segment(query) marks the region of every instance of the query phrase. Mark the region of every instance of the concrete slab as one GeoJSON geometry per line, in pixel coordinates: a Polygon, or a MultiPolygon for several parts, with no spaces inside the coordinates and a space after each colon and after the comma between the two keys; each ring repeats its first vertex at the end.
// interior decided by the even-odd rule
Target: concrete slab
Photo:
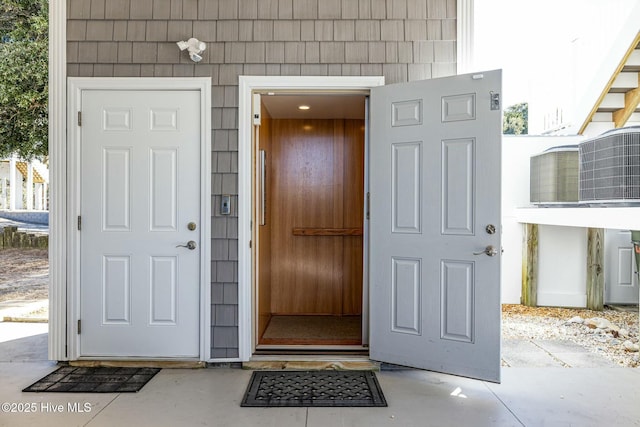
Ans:
{"type": "Polygon", "coordinates": [[[504,340],[502,347],[502,360],[510,367],[543,367],[547,368],[552,367],[564,367],[563,363],[545,350],[531,341],[527,340],[504,340]]]}
{"type": "Polygon", "coordinates": [[[0,362],[48,361],[48,324],[44,323],[16,323],[2,322],[0,325],[0,362]]]}
{"type": "Polygon", "coordinates": [[[486,384],[514,415],[521,424],[527,426],[579,426],[583,427],[618,426],[636,426],[640,424],[640,408],[637,403],[638,389],[638,370],[629,368],[580,368],[568,369],[556,368],[548,369],[515,368],[502,370],[503,380],[502,384],[486,384]]]}
{"type": "Polygon", "coordinates": [[[583,352],[578,353],[554,353],[554,356],[572,368],[593,368],[597,367],[608,368],[614,368],[619,366],[600,355],[595,353],[583,352]]]}
{"type": "MultiPolygon", "coordinates": [[[[502,385],[432,372],[414,370],[381,371],[377,376],[389,405],[385,408],[241,408],[240,403],[249,381],[251,371],[236,369],[163,369],[138,393],[106,394],[59,393],[21,393],[22,389],[55,369],[55,363],[38,359],[46,356],[46,325],[0,323],[0,401],[3,405],[0,414],[0,426],[95,426],[131,425],[156,427],[183,425],[303,427],[330,426],[396,426],[409,427],[462,425],[467,426],[627,426],[640,425],[640,408],[637,404],[640,370],[628,368],[502,368],[502,385]],[[31,356],[25,356],[29,349],[36,349],[31,356]]],[[[591,357],[592,353],[582,352],[570,345],[542,342],[519,341],[505,342],[504,351],[524,363],[527,356],[539,361],[546,357],[591,357]]]]}
{"type": "Polygon", "coordinates": [[[55,362],[34,362],[26,363],[0,362],[0,405],[0,427],[45,426],[59,427],[66,426],[83,426],[96,416],[119,395],[113,394],[85,394],[63,393],[23,393],[21,390],[56,369],[55,362]]]}
{"type": "Polygon", "coordinates": [[[481,381],[431,372],[415,370],[383,371],[377,375],[389,406],[385,408],[309,408],[307,427],[342,426],[435,426],[481,426],[486,425],[509,426],[519,425],[517,420],[481,381]]]}
{"type": "Polygon", "coordinates": [[[589,350],[573,342],[564,340],[534,340],[533,343],[553,355],[553,357],[561,361],[570,367],[588,368],[599,367],[616,367],[617,365],[599,354],[590,352],[589,350]]]}
{"type": "Polygon", "coordinates": [[[235,369],[164,369],[138,393],[106,394],[20,393],[22,388],[55,369],[55,365],[49,362],[13,363],[0,362],[0,402],[35,405],[36,412],[5,412],[0,417],[0,426],[28,426],[32,425],[65,426],[85,425],[92,426],[134,425],[159,427],[181,425],[304,427],[329,426],[448,426],[452,425],[479,426],[626,426],[638,425],[640,410],[637,404],[637,387],[640,373],[636,369],[603,368],[581,369],[549,368],[517,368],[503,369],[503,383],[497,384],[430,372],[413,370],[381,372],[377,375],[389,404],[388,408],[243,408],[239,405],[251,375],[250,371],[235,369]],[[58,408],[62,405],[62,412],[52,413],[50,408],[58,408]]]}
{"type": "Polygon", "coordinates": [[[121,394],[87,426],[95,427],[119,425],[188,426],[201,425],[230,426],[305,426],[307,412],[306,408],[241,408],[240,403],[250,379],[251,371],[236,369],[169,370],[165,369],[155,376],[139,393],[126,395],[121,394]]]}
{"type": "Polygon", "coordinates": [[[556,354],[557,353],[586,353],[590,352],[587,349],[580,345],[571,341],[565,340],[532,340],[532,344],[533,343],[548,352],[556,354]]]}

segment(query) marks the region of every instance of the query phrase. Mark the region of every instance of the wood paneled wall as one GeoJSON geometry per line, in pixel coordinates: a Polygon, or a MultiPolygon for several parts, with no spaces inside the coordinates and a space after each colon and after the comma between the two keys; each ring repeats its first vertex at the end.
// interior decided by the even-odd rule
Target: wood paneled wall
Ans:
{"type": "MultiPolygon", "coordinates": [[[[363,227],[364,183],[364,122],[360,120],[281,120],[271,120],[271,142],[268,154],[268,195],[267,214],[270,231],[271,313],[276,314],[317,314],[350,315],[362,314],[362,272],[363,242],[361,233],[353,233],[363,227]],[[313,230],[302,235],[294,235],[294,227],[313,230]],[[335,229],[348,229],[343,234],[335,229]]],[[[260,250],[266,244],[261,235],[260,250]]]]}
{"type": "MultiPolygon", "coordinates": [[[[262,337],[271,317],[271,297],[272,293],[271,284],[271,221],[267,220],[264,225],[260,225],[260,198],[259,177],[255,185],[253,193],[255,195],[254,202],[258,209],[254,216],[254,224],[257,224],[258,233],[255,237],[256,245],[258,249],[257,257],[253,258],[258,260],[255,269],[256,275],[259,285],[257,292],[258,324],[258,337],[262,337]]],[[[259,127],[258,150],[264,150],[269,154],[271,145],[271,118],[266,108],[262,105],[261,112],[261,126],[259,127]]],[[[255,152],[254,162],[259,162],[259,155],[255,152]]],[[[260,174],[259,166],[254,168],[257,174],[260,174]]],[[[267,174],[268,179],[271,174],[267,174]]]]}

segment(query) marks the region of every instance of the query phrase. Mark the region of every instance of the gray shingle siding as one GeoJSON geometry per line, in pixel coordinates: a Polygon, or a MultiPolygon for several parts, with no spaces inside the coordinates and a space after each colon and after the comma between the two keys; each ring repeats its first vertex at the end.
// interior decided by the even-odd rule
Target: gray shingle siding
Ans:
{"type": "Polygon", "coordinates": [[[456,0],[68,0],[67,45],[68,76],[91,76],[151,77],[210,76],[212,80],[212,164],[211,275],[212,307],[211,316],[212,358],[238,357],[238,223],[237,219],[238,167],[238,75],[384,75],[387,84],[456,74],[456,0]],[[194,36],[208,44],[201,63],[194,64],[174,43],[194,36]],[[232,216],[221,216],[217,208],[222,194],[232,194],[232,216]]]}

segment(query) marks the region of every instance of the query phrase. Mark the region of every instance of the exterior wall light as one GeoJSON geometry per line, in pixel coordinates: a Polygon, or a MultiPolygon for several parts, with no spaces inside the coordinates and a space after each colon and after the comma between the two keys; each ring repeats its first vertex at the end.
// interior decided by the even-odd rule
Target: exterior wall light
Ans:
{"type": "Polygon", "coordinates": [[[181,51],[188,50],[189,55],[191,60],[195,62],[200,62],[202,59],[201,53],[206,49],[206,43],[202,42],[195,38],[191,38],[186,41],[180,41],[176,42],[181,51]]]}

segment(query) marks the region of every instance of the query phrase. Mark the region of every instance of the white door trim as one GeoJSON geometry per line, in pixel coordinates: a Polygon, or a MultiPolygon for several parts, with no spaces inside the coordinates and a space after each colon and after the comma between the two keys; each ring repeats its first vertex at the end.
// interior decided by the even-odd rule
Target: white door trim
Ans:
{"type": "Polygon", "coordinates": [[[384,85],[384,77],[379,76],[239,76],[239,83],[239,183],[238,219],[239,225],[239,265],[238,269],[239,309],[239,361],[246,361],[250,359],[252,351],[252,270],[253,264],[252,253],[249,243],[252,237],[251,223],[252,217],[252,101],[252,91],[257,90],[283,89],[302,90],[368,90],[374,87],[384,85]]]}
{"type": "Polygon", "coordinates": [[[66,269],[67,244],[66,240],[67,196],[66,192],[67,180],[66,158],[67,154],[66,125],[66,18],[66,1],[49,3],[49,100],[49,131],[48,135],[50,178],[50,208],[49,223],[50,227],[49,246],[49,275],[50,279],[49,294],[49,315],[48,358],[54,360],[67,360],[66,347],[67,340],[66,321],[67,308],[66,269]]]}
{"type": "Polygon", "coordinates": [[[67,95],[68,105],[67,113],[68,145],[67,164],[68,178],[66,190],[68,199],[66,224],[68,285],[67,290],[67,332],[68,351],[65,359],[57,358],[59,360],[73,360],[78,358],[80,354],[79,337],[77,329],[77,320],[80,314],[80,233],[77,229],[77,218],[80,213],[80,178],[81,174],[80,155],[81,130],[77,123],[78,111],[81,111],[82,91],[87,90],[196,90],[200,92],[201,140],[200,146],[201,162],[201,194],[200,241],[203,242],[201,250],[200,271],[200,361],[209,360],[210,342],[210,267],[210,245],[205,243],[210,240],[211,204],[211,79],[207,78],[69,78],[67,95]]]}

